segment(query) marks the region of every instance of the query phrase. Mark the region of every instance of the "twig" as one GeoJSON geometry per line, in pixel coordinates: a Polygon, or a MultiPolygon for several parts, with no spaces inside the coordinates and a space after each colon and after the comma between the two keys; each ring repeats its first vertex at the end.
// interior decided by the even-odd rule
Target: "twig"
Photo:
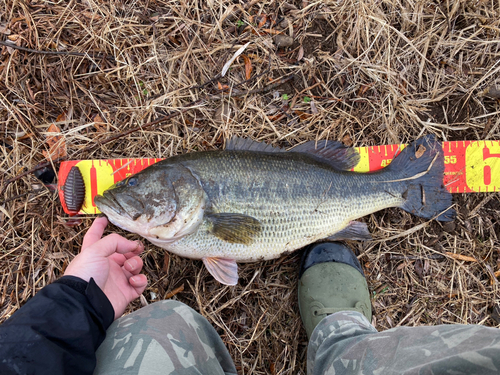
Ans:
{"type": "Polygon", "coordinates": [[[444,259],[447,257],[441,254],[434,254],[426,256],[419,256],[405,255],[401,255],[389,254],[388,258],[389,262],[391,260],[429,260],[444,259]]]}
{"type": "Polygon", "coordinates": [[[184,285],[183,283],[180,287],[176,288],[170,292],[165,295],[164,300],[172,298],[172,297],[181,292],[184,291],[184,285]]]}
{"type": "Polygon", "coordinates": [[[4,41],[0,41],[0,45],[27,52],[46,55],[61,55],[68,56],[87,57],[91,57],[96,59],[100,59],[105,58],[113,61],[116,59],[110,55],[94,54],[74,52],[64,51],[46,51],[36,50],[25,47],[18,46],[12,43],[4,41]]]}
{"type": "Polygon", "coordinates": [[[7,199],[3,201],[0,201],[0,206],[11,201],[21,198],[27,195],[36,194],[37,194],[43,190],[44,189],[35,189],[24,193],[16,195],[7,199]]]}
{"type": "Polygon", "coordinates": [[[270,91],[279,86],[295,78],[295,74],[291,74],[291,75],[283,77],[283,78],[277,80],[271,84],[259,89],[250,90],[246,90],[239,93],[234,93],[230,95],[213,95],[209,96],[209,99],[221,99],[227,97],[237,97],[246,96],[252,94],[262,93],[270,91]]]}

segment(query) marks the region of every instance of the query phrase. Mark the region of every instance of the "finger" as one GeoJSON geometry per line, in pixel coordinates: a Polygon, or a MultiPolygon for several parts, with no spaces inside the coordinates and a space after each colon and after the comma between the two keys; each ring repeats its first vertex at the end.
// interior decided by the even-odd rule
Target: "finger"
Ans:
{"type": "Polygon", "coordinates": [[[142,259],[138,256],[135,256],[125,261],[124,266],[123,266],[125,270],[129,272],[133,275],[139,274],[142,269],[143,265],[143,263],[142,259]]]}
{"type": "Polygon", "coordinates": [[[140,254],[144,251],[144,244],[139,240],[136,241],[138,245],[137,249],[132,252],[122,254],[128,259],[135,256],[136,256],[140,254]]]}
{"type": "Polygon", "coordinates": [[[148,283],[147,277],[143,274],[139,274],[138,275],[134,275],[134,276],[129,278],[129,282],[131,286],[135,289],[138,294],[139,295],[143,293],[148,283]]]}
{"type": "MultiPolygon", "coordinates": [[[[109,257],[108,259],[113,261],[118,265],[121,267],[122,267],[127,259],[127,257],[123,254],[115,253],[110,256],[109,257]]],[[[132,254],[134,253],[130,253],[128,254],[132,254]]]]}
{"type": "Polygon", "coordinates": [[[115,253],[123,254],[132,253],[138,254],[142,251],[143,247],[142,243],[138,241],[131,241],[115,233],[107,236],[92,245],[98,255],[102,256],[107,257],[115,253]]]}
{"type": "Polygon", "coordinates": [[[132,258],[136,256],[142,252],[144,248],[142,243],[140,244],[137,250],[123,254],[116,253],[112,254],[109,258],[117,263],[120,267],[123,266],[126,260],[132,258]]]}
{"type": "Polygon", "coordinates": [[[96,218],[84,237],[82,246],[81,250],[83,251],[90,246],[100,240],[107,225],[108,221],[106,217],[100,217],[96,218]]]}

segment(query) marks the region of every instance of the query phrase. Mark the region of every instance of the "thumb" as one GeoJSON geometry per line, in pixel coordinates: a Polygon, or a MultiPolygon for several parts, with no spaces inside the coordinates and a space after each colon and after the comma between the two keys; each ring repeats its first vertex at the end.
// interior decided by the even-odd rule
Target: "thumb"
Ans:
{"type": "Polygon", "coordinates": [[[106,217],[100,217],[96,218],[84,237],[82,246],[81,251],[83,251],[90,246],[100,240],[107,225],[108,221],[106,217]]]}

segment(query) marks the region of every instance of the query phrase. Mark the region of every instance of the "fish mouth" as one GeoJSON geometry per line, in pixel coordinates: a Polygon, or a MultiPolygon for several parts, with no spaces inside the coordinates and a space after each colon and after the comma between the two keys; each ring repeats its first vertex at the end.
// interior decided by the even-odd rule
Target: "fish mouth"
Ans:
{"type": "Polygon", "coordinates": [[[120,200],[117,196],[112,190],[107,190],[101,195],[96,196],[94,200],[100,210],[103,211],[100,206],[104,209],[108,208],[119,215],[124,216],[128,216],[132,221],[136,221],[143,213],[145,208],[143,203],[139,200],[128,194],[121,193],[119,194],[120,200]]]}
{"type": "Polygon", "coordinates": [[[101,195],[97,195],[94,199],[94,201],[101,212],[105,213],[103,209],[108,208],[113,211],[120,215],[126,215],[130,216],[110,191],[108,190],[101,195]]]}

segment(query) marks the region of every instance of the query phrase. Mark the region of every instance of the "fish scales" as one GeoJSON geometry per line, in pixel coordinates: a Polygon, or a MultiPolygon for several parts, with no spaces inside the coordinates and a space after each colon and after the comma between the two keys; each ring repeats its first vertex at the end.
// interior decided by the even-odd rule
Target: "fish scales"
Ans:
{"type": "Polygon", "coordinates": [[[198,231],[169,245],[169,251],[190,257],[211,256],[229,257],[241,262],[249,262],[261,259],[270,259],[278,257],[284,252],[294,250],[340,231],[352,220],[387,207],[399,206],[403,200],[400,182],[381,182],[392,178],[386,173],[359,174],[348,172],[340,172],[331,167],[306,156],[294,154],[256,153],[241,151],[214,151],[205,154],[202,159],[195,154],[182,155],[160,162],[166,164],[181,163],[192,171],[199,179],[211,205],[207,206],[207,211],[239,213],[254,217],[262,223],[262,230],[250,245],[229,243],[209,233],[210,223],[205,220],[198,231]]]}
{"type": "Polygon", "coordinates": [[[443,185],[444,160],[442,148],[433,136],[426,136],[407,146],[386,168],[374,173],[358,173],[347,171],[359,161],[359,155],[337,142],[310,142],[299,146],[295,151],[287,152],[247,140],[235,140],[232,145],[246,146],[246,151],[235,147],[229,150],[192,153],[166,159],[116,184],[95,199],[97,206],[117,226],[139,234],[158,246],[182,256],[202,260],[211,274],[220,282],[229,285],[237,284],[238,277],[237,262],[248,262],[273,258],[320,240],[370,239],[367,225],[353,220],[388,207],[399,207],[417,216],[444,221],[453,220],[455,213],[451,207],[451,195],[443,185]]]}

